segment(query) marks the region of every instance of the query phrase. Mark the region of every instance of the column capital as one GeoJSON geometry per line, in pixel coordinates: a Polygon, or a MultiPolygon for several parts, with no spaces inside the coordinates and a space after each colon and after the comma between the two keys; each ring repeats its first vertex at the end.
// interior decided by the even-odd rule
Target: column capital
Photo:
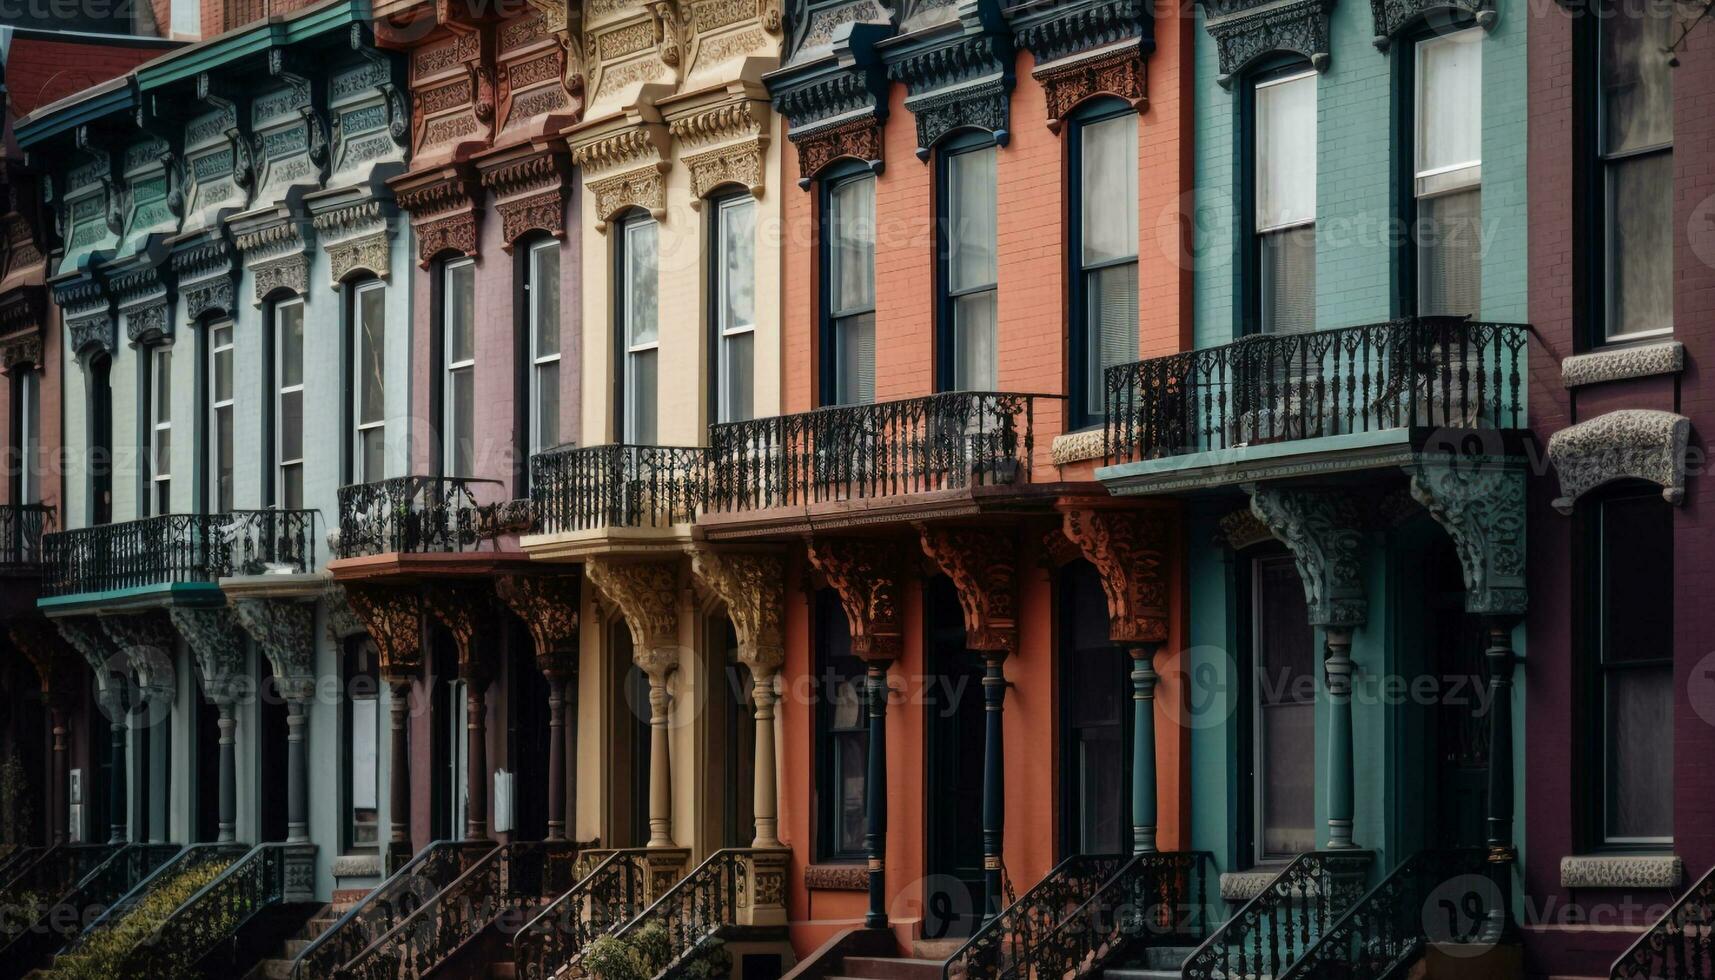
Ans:
{"type": "Polygon", "coordinates": [[[235,683],[244,673],[244,651],[241,641],[242,631],[231,609],[224,606],[210,607],[176,607],[170,610],[171,620],[189,647],[204,694],[216,705],[230,706],[236,698],[235,683]]]}
{"type": "Polygon", "coordinates": [[[495,579],[495,588],[499,597],[526,625],[532,636],[537,663],[545,674],[569,674],[576,671],[579,656],[580,596],[581,577],[577,575],[540,575],[508,574],[495,579]]]}
{"type": "Polygon", "coordinates": [[[1160,511],[1076,506],[1063,508],[1062,532],[1099,572],[1108,606],[1111,640],[1122,645],[1159,644],[1169,639],[1169,593],[1168,550],[1173,535],[1168,516],[1160,511]]]}
{"type": "Polygon", "coordinates": [[[1365,534],[1367,520],[1357,500],[1349,491],[1289,488],[1271,484],[1246,484],[1253,512],[1292,553],[1305,590],[1311,626],[1349,630],[1363,625],[1367,621],[1365,534]]]}
{"type": "Polygon", "coordinates": [[[619,609],[632,635],[634,662],[653,677],[664,677],[678,667],[680,653],[678,619],[679,572],[677,559],[641,561],[619,561],[593,557],[585,564],[585,575],[602,594],[619,609]]]}
{"type": "Polygon", "coordinates": [[[229,601],[235,618],[269,660],[282,695],[291,701],[305,701],[313,695],[315,683],[314,603],[294,599],[272,598],[235,598],[229,601]]]}
{"type": "Polygon", "coordinates": [[[692,569],[698,579],[725,603],[739,643],[739,659],[758,674],[771,674],[783,664],[785,656],[782,622],[784,614],[784,562],[777,552],[736,551],[718,552],[705,546],[692,551],[692,569]]]}
{"type": "Polygon", "coordinates": [[[958,594],[964,620],[967,648],[980,651],[997,651],[1010,656],[1018,650],[1015,565],[1018,548],[1015,536],[1004,529],[978,527],[940,527],[918,524],[918,531],[924,552],[952,582],[958,594]]]}
{"type": "Polygon", "coordinates": [[[1459,556],[1466,592],[1465,606],[1468,612],[1499,616],[1521,616],[1527,608],[1525,478],[1521,461],[1492,457],[1467,457],[1444,453],[1422,453],[1405,468],[1410,477],[1411,494],[1451,536],[1459,556]]]}
{"type": "Polygon", "coordinates": [[[347,584],[344,589],[352,610],[363,623],[377,648],[379,665],[383,674],[391,678],[406,678],[420,673],[423,664],[421,599],[413,588],[368,584],[347,584]]]}
{"type": "Polygon", "coordinates": [[[840,597],[850,628],[853,654],[867,661],[891,662],[901,656],[903,644],[900,595],[900,570],[903,565],[898,547],[893,542],[848,538],[816,538],[808,544],[808,559],[825,577],[840,597]]]}

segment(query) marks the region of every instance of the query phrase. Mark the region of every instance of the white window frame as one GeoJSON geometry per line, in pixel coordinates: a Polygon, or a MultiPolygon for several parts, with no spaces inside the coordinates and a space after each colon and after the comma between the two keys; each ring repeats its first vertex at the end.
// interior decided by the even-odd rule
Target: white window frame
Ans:
{"type": "MultiPolygon", "coordinates": [[[[282,315],[285,310],[295,307],[299,309],[300,319],[304,314],[304,301],[300,296],[275,302],[273,309],[274,376],[272,380],[274,417],[273,434],[274,479],[275,507],[286,509],[286,478],[289,468],[297,467],[301,482],[305,459],[303,455],[288,459],[283,456],[284,413],[282,409],[286,394],[300,394],[300,409],[308,409],[303,399],[305,370],[303,362],[299,364],[299,383],[292,385],[282,384],[284,373],[282,315]]],[[[307,433],[300,428],[299,436],[300,454],[304,449],[307,433]]],[[[300,345],[300,359],[304,353],[304,345],[300,345]]],[[[304,420],[300,414],[300,427],[304,420]]],[[[308,322],[300,320],[306,327],[308,322]]]]}
{"type": "Polygon", "coordinates": [[[168,439],[172,438],[172,419],[170,399],[164,418],[161,409],[162,376],[164,371],[170,389],[172,351],[171,344],[159,344],[148,349],[149,371],[148,405],[149,513],[160,515],[171,513],[171,478],[172,462],[170,458],[164,459],[159,451],[161,434],[165,432],[168,439]]]}
{"type": "Polygon", "coordinates": [[[383,311],[380,335],[382,339],[381,391],[382,403],[378,419],[372,422],[365,422],[364,385],[363,371],[365,360],[362,355],[364,340],[363,302],[366,292],[385,290],[385,284],[376,278],[358,283],[352,294],[351,318],[352,340],[351,354],[352,366],[352,447],[351,451],[352,483],[359,484],[379,481],[384,475],[380,473],[368,473],[365,468],[364,442],[366,434],[379,430],[385,440],[386,418],[386,349],[385,344],[386,328],[385,293],[383,292],[383,311]]]}
{"type": "MultiPolygon", "coordinates": [[[[458,361],[452,360],[451,345],[448,341],[452,324],[452,304],[451,299],[453,276],[459,269],[474,268],[474,259],[462,258],[446,262],[442,269],[442,307],[440,319],[442,358],[442,431],[443,473],[452,477],[471,477],[473,473],[454,472],[454,464],[458,459],[455,392],[454,378],[461,372],[469,372],[472,379],[472,391],[474,396],[474,371],[476,363],[475,324],[472,325],[473,341],[469,357],[458,361]]],[[[474,470],[475,413],[472,405],[472,458],[469,462],[474,470]]],[[[473,293],[476,285],[474,271],[471,277],[471,287],[473,293]]]]}
{"type": "MultiPolygon", "coordinates": [[[[1313,168],[1310,195],[1313,201],[1310,216],[1306,219],[1268,223],[1260,212],[1263,204],[1265,184],[1268,174],[1260,157],[1263,125],[1263,113],[1256,95],[1272,88],[1308,80],[1319,100],[1319,73],[1312,67],[1306,66],[1301,69],[1266,78],[1256,82],[1253,88],[1253,110],[1252,154],[1253,231],[1258,265],[1257,300],[1259,304],[1257,330],[1271,333],[1274,309],[1270,304],[1271,297],[1264,285],[1261,266],[1265,264],[1266,242],[1272,237],[1303,233],[1307,228],[1313,236],[1316,223],[1317,189],[1313,168]]],[[[1311,167],[1318,167],[1318,134],[1312,132],[1311,167]]]]}
{"type": "MultiPolygon", "coordinates": [[[[754,308],[751,322],[734,324],[728,321],[729,297],[732,286],[728,273],[729,236],[732,224],[729,213],[746,207],[752,211],[752,265],[748,271],[754,288],[756,273],[754,244],[756,199],[747,193],[721,199],[716,209],[717,247],[715,308],[719,341],[717,353],[717,422],[740,421],[733,412],[730,371],[736,366],[732,361],[730,350],[736,337],[752,335],[752,361],[750,365],[753,399],[756,374],[754,358],[756,349],[754,338],[756,331],[754,308]]],[[[755,415],[754,400],[746,417],[755,415]]]]}
{"type": "Polygon", "coordinates": [[[28,505],[40,502],[41,487],[37,478],[40,465],[39,430],[41,367],[37,365],[13,375],[18,389],[19,503],[28,505]]]}
{"type": "MultiPolygon", "coordinates": [[[[638,354],[654,351],[656,359],[656,396],[659,400],[660,366],[659,279],[659,229],[653,216],[639,215],[626,220],[622,225],[620,287],[622,323],[621,328],[625,351],[622,433],[623,442],[637,445],[642,437],[638,427],[637,388],[635,381],[635,366],[638,354]],[[630,238],[633,229],[656,225],[655,260],[657,317],[654,341],[632,342],[635,311],[628,302],[633,293],[634,274],[637,270],[630,238]]],[[[659,438],[659,413],[657,404],[655,440],[659,438]]]]}
{"type": "MultiPolygon", "coordinates": [[[[1468,44],[1475,46],[1479,57],[1478,73],[1480,94],[1482,81],[1481,53],[1485,31],[1476,25],[1425,38],[1414,44],[1413,57],[1412,187],[1413,199],[1421,220],[1422,202],[1474,190],[1480,194],[1482,186],[1481,143],[1479,139],[1477,158],[1433,167],[1423,166],[1426,142],[1423,131],[1428,93],[1424,68],[1426,52],[1443,45],[1468,44]],[[1454,182],[1439,184],[1430,191],[1423,188],[1426,180],[1453,175],[1454,182]]],[[[1416,305],[1420,312],[1424,303],[1423,244],[1415,248],[1416,305]]],[[[1480,106],[1470,110],[1480,116],[1480,106]]],[[[1478,315],[1481,310],[1471,310],[1472,316],[1478,315]]]]}
{"type": "MultiPolygon", "coordinates": [[[[556,239],[547,239],[534,244],[528,249],[526,283],[528,316],[526,325],[530,359],[528,390],[529,449],[533,455],[554,447],[544,444],[542,432],[540,372],[545,366],[561,364],[560,344],[550,353],[543,353],[539,347],[541,320],[538,298],[541,292],[536,288],[541,278],[538,257],[546,252],[553,251],[559,260],[565,257],[560,253],[561,243],[556,239]]],[[[554,328],[558,332],[559,324],[554,328]]]]}
{"type": "MultiPolygon", "coordinates": [[[[234,459],[222,459],[218,438],[220,416],[224,411],[233,422],[237,384],[232,372],[235,365],[234,343],[235,325],[230,319],[212,322],[208,328],[209,346],[208,384],[209,388],[209,461],[207,510],[219,513],[224,509],[220,497],[220,477],[223,462],[226,469],[235,471],[234,459]],[[218,399],[214,391],[217,363],[223,355],[227,358],[229,379],[233,380],[233,389],[230,398],[218,399]],[[223,330],[225,334],[225,342],[220,342],[214,338],[223,330]]],[[[228,506],[236,501],[227,501],[228,506]]]]}
{"type": "Polygon", "coordinates": [[[828,281],[822,287],[828,296],[829,344],[828,356],[834,357],[832,398],[826,399],[828,404],[861,404],[874,402],[874,365],[871,361],[871,388],[866,397],[856,390],[858,379],[843,377],[840,370],[845,360],[840,349],[843,327],[867,315],[871,318],[872,346],[876,306],[874,266],[876,255],[875,193],[879,187],[876,174],[867,172],[837,179],[828,185],[826,202],[823,207],[830,224],[826,237],[828,281]],[[870,276],[870,305],[862,307],[838,307],[832,299],[841,275],[838,241],[856,238],[856,228],[848,226],[847,215],[838,209],[839,194],[842,188],[869,181],[870,191],[870,212],[864,219],[867,223],[870,276]]]}

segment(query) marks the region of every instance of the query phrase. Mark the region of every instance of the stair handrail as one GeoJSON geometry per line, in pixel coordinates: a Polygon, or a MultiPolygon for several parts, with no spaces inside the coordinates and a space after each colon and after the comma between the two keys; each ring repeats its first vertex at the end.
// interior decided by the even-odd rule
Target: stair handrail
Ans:
{"type": "Polygon", "coordinates": [[[1031,888],[1000,913],[981,925],[942,966],[943,980],[998,980],[1009,967],[1023,958],[1026,952],[1087,901],[1102,885],[1131,861],[1131,854],[1075,854],[1061,861],[1031,888]]]}
{"type": "Polygon", "coordinates": [[[1432,941],[1473,942],[1484,924],[1483,915],[1466,915],[1451,922],[1443,933],[1431,937],[1425,923],[1425,905],[1437,891],[1457,889],[1461,895],[1478,888],[1480,895],[1489,895],[1490,853],[1485,847],[1421,850],[1406,858],[1335,921],[1296,962],[1280,975],[1280,980],[1313,980],[1320,977],[1339,976],[1349,980],[1382,980],[1396,976],[1432,941]]]}
{"type": "Polygon", "coordinates": [[[784,880],[761,884],[753,872],[759,858],[778,867],[782,873],[791,853],[787,848],[738,848],[719,849],[678,881],[647,908],[613,934],[620,939],[637,934],[651,925],[660,925],[666,934],[665,965],[655,976],[672,977],[698,949],[724,926],[737,925],[741,903],[761,904],[766,900],[783,900],[784,880]]]}
{"type": "Polygon", "coordinates": [[[26,845],[15,847],[0,862],[0,888],[10,884],[13,878],[45,851],[47,847],[26,845]]]}
{"type": "Polygon", "coordinates": [[[227,842],[189,845],[181,849],[177,855],[157,867],[111,904],[68,943],[63,952],[75,954],[91,935],[115,925],[153,890],[160,885],[174,880],[181,874],[209,861],[220,860],[235,860],[249,851],[248,845],[227,842]]]}
{"type": "Polygon", "coordinates": [[[333,973],[340,980],[408,980],[426,975],[504,913],[522,911],[527,903],[568,890],[573,883],[573,867],[582,845],[569,840],[502,843],[480,858],[460,876],[333,973]]]}
{"type": "Polygon", "coordinates": [[[1207,927],[1210,871],[1213,867],[1213,854],[1202,851],[1136,853],[1025,950],[998,975],[1009,980],[1027,980],[1032,977],[1085,976],[1113,962],[1122,953],[1140,941],[1189,941],[1202,936],[1207,927]]]}
{"type": "Polygon", "coordinates": [[[525,925],[513,939],[514,962],[522,980],[548,980],[577,958],[593,939],[621,928],[643,910],[648,849],[630,848],[592,853],[601,859],[580,876],[576,884],[525,925]]]}
{"type": "Polygon", "coordinates": [[[21,916],[0,924],[0,937],[8,941],[30,927],[52,902],[119,850],[120,845],[106,844],[61,843],[49,847],[0,890],[0,911],[21,916]]]}
{"type": "Polygon", "coordinates": [[[87,911],[100,908],[103,912],[149,875],[183,850],[182,845],[167,843],[136,843],[120,847],[41,912],[29,926],[0,949],[0,961],[26,971],[42,957],[83,930],[87,911]],[[64,907],[79,911],[78,917],[67,923],[57,910],[64,907]]]}
{"type": "Polygon", "coordinates": [[[493,840],[435,840],[392,873],[304,948],[292,962],[292,980],[320,980],[327,977],[445,888],[498,845],[493,840]]]}
{"type": "Polygon", "coordinates": [[[1715,868],[1711,868],[1679,897],[1670,908],[1623,953],[1613,963],[1609,972],[1610,980],[1649,980],[1715,976],[1715,868]]]}
{"type": "Polygon", "coordinates": [[[128,953],[123,974],[149,977],[190,975],[198,962],[235,934],[257,914],[286,901],[289,884],[289,865],[298,864],[306,850],[313,859],[314,845],[294,843],[265,843],[256,846],[171,912],[142,943],[128,953]]]}
{"type": "Polygon", "coordinates": [[[1300,854],[1218,928],[1189,956],[1182,970],[1183,980],[1215,980],[1222,977],[1260,975],[1279,976],[1364,893],[1364,875],[1373,858],[1373,852],[1353,849],[1316,851],[1300,854]]]}

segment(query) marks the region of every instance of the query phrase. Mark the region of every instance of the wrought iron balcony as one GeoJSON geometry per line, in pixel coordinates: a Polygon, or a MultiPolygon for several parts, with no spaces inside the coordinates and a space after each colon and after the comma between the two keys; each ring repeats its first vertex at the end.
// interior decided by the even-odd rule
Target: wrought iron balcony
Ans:
{"type": "Polygon", "coordinates": [[[227,576],[309,572],[316,567],[316,511],[269,509],[198,515],[164,515],[114,524],[92,526],[44,535],[41,546],[47,571],[42,592],[49,597],[166,585],[213,582],[227,576]]]}
{"type": "Polygon", "coordinates": [[[0,566],[34,566],[43,562],[43,536],[53,524],[54,514],[52,508],[38,504],[2,504],[0,508],[0,566]]]}
{"type": "Polygon", "coordinates": [[[808,412],[712,425],[707,507],[711,510],[744,511],[1028,482],[1034,445],[1035,401],[1056,396],[985,392],[950,392],[925,397],[862,405],[828,407],[808,412]]]}
{"type": "Polygon", "coordinates": [[[582,448],[562,447],[536,454],[531,460],[531,496],[536,505],[540,532],[559,533],[608,528],[659,528],[694,522],[703,493],[707,468],[707,451],[701,448],[612,444],[582,448]]]}
{"type": "Polygon", "coordinates": [[[500,481],[436,476],[408,476],[343,487],[339,492],[339,528],[329,541],[335,556],[342,559],[393,553],[457,553],[479,550],[486,540],[492,549],[501,535],[528,531],[535,522],[530,501],[506,499],[500,481]]]}
{"type": "Polygon", "coordinates": [[[1256,335],[1228,344],[1110,367],[1105,374],[1106,450],[1110,463],[1408,427],[1505,430],[1522,428],[1524,418],[1524,352],[1530,331],[1527,325],[1471,321],[1458,317],[1417,317],[1340,329],[1281,335],[1256,335]]]}

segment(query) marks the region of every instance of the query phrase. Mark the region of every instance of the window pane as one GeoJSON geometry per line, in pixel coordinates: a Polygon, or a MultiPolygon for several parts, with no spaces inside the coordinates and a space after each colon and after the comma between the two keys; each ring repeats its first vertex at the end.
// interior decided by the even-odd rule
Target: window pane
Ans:
{"type": "Polygon", "coordinates": [[[350,701],[351,709],[350,721],[351,729],[350,760],[351,785],[350,795],[354,824],[362,824],[366,811],[372,811],[378,806],[378,740],[379,724],[378,699],[371,697],[355,697],[350,701]]]}
{"type": "Polygon", "coordinates": [[[1256,230],[1262,231],[1314,221],[1316,206],[1317,87],[1314,73],[1257,86],[1255,96],[1256,230]]]}
{"type": "Polygon", "coordinates": [[[1138,156],[1137,113],[1127,112],[1122,115],[1081,126],[1081,180],[1082,262],[1087,265],[1138,255],[1138,156]]]}
{"type": "Polygon", "coordinates": [[[560,443],[559,428],[560,401],[559,394],[559,361],[549,361],[535,367],[536,401],[535,405],[537,444],[537,450],[554,447],[560,443]]]}
{"type": "Polygon", "coordinates": [[[385,428],[376,427],[364,430],[360,434],[360,443],[359,464],[361,468],[357,478],[359,482],[372,482],[383,478],[385,471],[385,428]]]}
{"type": "Polygon", "coordinates": [[[1270,333],[1294,333],[1315,330],[1315,225],[1301,225],[1261,236],[1260,242],[1261,252],[1259,292],[1262,331],[1270,333]]]}
{"type": "Polygon", "coordinates": [[[1476,315],[1480,312],[1481,284],[1481,191],[1475,189],[1426,199],[1419,201],[1419,312],[1428,315],[1476,315]]]}
{"type": "Polygon", "coordinates": [[[628,417],[626,428],[627,441],[635,444],[654,445],[657,439],[656,415],[657,397],[657,350],[651,349],[630,354],[630,367],[627,388],[628,417]]]}
{"type": "Polygon", "coordinates": [[[874,177],[865,177],[837,184],[830,193],[830,223],[831,227],[830,270],[831,288],[830,307],[835,314],[866,311],[874,308],[874,177]]]}
{"type": "Polygon", "coordinates": [[[1602,18],[1600,73],[1603,99],[1603,142],[1606,153],[1620,153],[1672,142],[1672,72],[1667,51],[1673,40],[1674,20],[1662,5],[1644,0],[1615,0],[1608,16],[1602,18]]]}
{"type": "Polygon", "coordinates": [[[22,503],[38,503],[41,497],[40,418],[41,407],[40,398],[40,368],[21,374],[24,385],[23,403],[25,416],[22,429],[24,490],[22,503]]]}
{"type": "Polygon", "coordinates": [[[1133,263],[1100,269],[1086,274],[1086,290],[1088,301],[1088,367],[1090,380],[1088,412],[1093,416],[1103,413],[1103,377],[1106,368],[1138,360],[1138,265],[1133,263]]]}
{"type": "Polygon", "coordinates": [[[1315,784],[1315,643],[1301,581],[1291,558],[1281,557],[1257,561],[1253,567],[1255,673],[1253,679],[1257,707],[1255,768],[1259,798],[1259,857],[1280,857],[1315,848],[1314,792],[1315,784]]]}
{"type": "Polygon", "coordinates": [[[833,735],[838,797],[838,818],[837,849],[843,853],[861,853],[864,849],[866,822],[865,814],[868,742],[866,733],[858,732],[833,735]]]}
{"type": "Polygon", "coordinates": [[[1673,656],[1673,508],[1655,494],[1606,499],[1601,503],[1602,647],[1603,663],[1667,660],[1673,656]]]}
{"type": "Polygon", "coordinates": [[[954,386],[956,390],[989,391],[996,387],[996,291],[988,290],[958,297],[954,301],[954,386]]]}
{"type": "MultiPolygon", "coordinates": [[[[233,397],[232,352],[229,346],[226,350],[217,350],[213,357],[213,397],[215,401],[229,401],[233,397]]],[[[215,332],[214,344],[217,348],[225,344],[230,345],[230,330],[215,332]]]]}
{"type": "Polygon", "coordinates": [[[159,427],[154,430],[154,444],[153,449],[154,475],[160,478],[171,474],[171,427],[159,427]]]}
{"type": "Polygon", "coordinates": [[[448,363],[456,363],[474,359],[474,264],[468,261],[447,266],[445,295],[446,313],[446,354],[448,363]]]}
{"type": "Polygon", "coordinates": [[[1608,183],[1607,295],[1608,303],[1607,334],[1610,338],[1673,328],[1673,154],[1660,152],[1612,161],[1607,165],[1608,183]]]}
{"type": "Polygon", "coordinates": [[[303,508],[303,491],[302,476],[303,472],[301,464],[295,464],[282,468],[282,494],[281,505],[284,509],[295,510],[303,508]]]}
{"type": "Polygon", "coordinates": [[[754,331],[730,335],[722,339],[721,374],[721,421],[741,421],[753,418],[754,331]]]}
{"type": "Polygon", "coordinates": [[[449,395],[450,429],[450,476],[471,476],[474,472],[474,372],[469,368],[450,373],[449,395]]]}
{"type": "Polygon", "coordinates": [[[213,509],[217,512],[229,512],[233,506],[233,470],[234,446],[233,413],[230,407],[216,409],[214,416],[214,451],[216,456],[213,467],[214,476],[213,509]]]}
{"type": "Polygon", "coordinates": [[[949,204],[947,233],[949,242],[949,288],[955,292],[996,283],[996,150],[992,147],[955,154],[949,158],[949,204]]]}
{"type": "Polygon", "coordinates": [[[1607,706],[1608,743],[1606,784],[1607,834],[1610,839],[1671,838],[1673,834],[1672,718],[1674,689],[1672,667],[1611,670],[1607,672],[1607,706]]]}
{"type": "Polygon", "coordinates": [[[384,418],[385,304],[384,288],[372,287],[359,291],[359,319],[358,368],[359,402],[357,416],[359,423],[381,422],[384,418]]]}
{"type": "Polygon", "coordinates": [[[299,390],[281,393],[279,401],[279,435],[278,458],[281,462],[303,459],[303,392],[299,390]]]}
{"type": "Polygon", "coordinates": [[[1262,857],[1293,855],[1315,849],[1314,782],[1315,762],[1314,703],[1271,706],[1263,711],[1260,735],[1261,751],[1257,760],[1258,771],[1264,781],[1262,789],[1262,857]]]}
{"type": "Polygon", "coordinates": [[[846,318],[836,322],[834,343],[836,360],[835,398],[836,404],[866,404],[874,401],[874,313],[846,318]]]}
{"type": "Polygon", "coordinates": [[[1419,175],[1481,163],[1481,128],[1482,116],[1481,57],[1483,30],[1471,28],[1417,44],[1418,60],[1417,124],[1416,141],[1417,171],[1419,175]]]}
{"type": "Polygon", "coordinates": [[[169,423],[172,418],[172,391],[171,348],[157,348],[154,355],[155,419],[157,423],[169,423]]]}
{"type": "Polygon", "coordinates": [[[722,328],[729,329],[754,325],[755,236],[754,231],[755,202],[750,197],[723,204],[721,209],[723,262],[721,309],[723,313],[722,328]]]}
{"type": "Polygon", "coordinates": [[[645,219],[626,224],[624,248],[627,291],[625,299],[626,337],[632,346],[654,343],[658,338],[657,261],[657,228],[654,221],[645,219]]]}
{"type": "Polygon", "coordinates": [[[532,250],[533,268],[530,281],[534,318],[534,353],[536,357],[549,356],[560,352],[560,260],[558,243],[536,247],[532,250]]]}
{"type": "Polygon", "coordinates": [[[278,354],[279,362],[277,369],[279,385],[283,387],[303,384],[303,307],[300,302],[277,307],[278,354]]]}

